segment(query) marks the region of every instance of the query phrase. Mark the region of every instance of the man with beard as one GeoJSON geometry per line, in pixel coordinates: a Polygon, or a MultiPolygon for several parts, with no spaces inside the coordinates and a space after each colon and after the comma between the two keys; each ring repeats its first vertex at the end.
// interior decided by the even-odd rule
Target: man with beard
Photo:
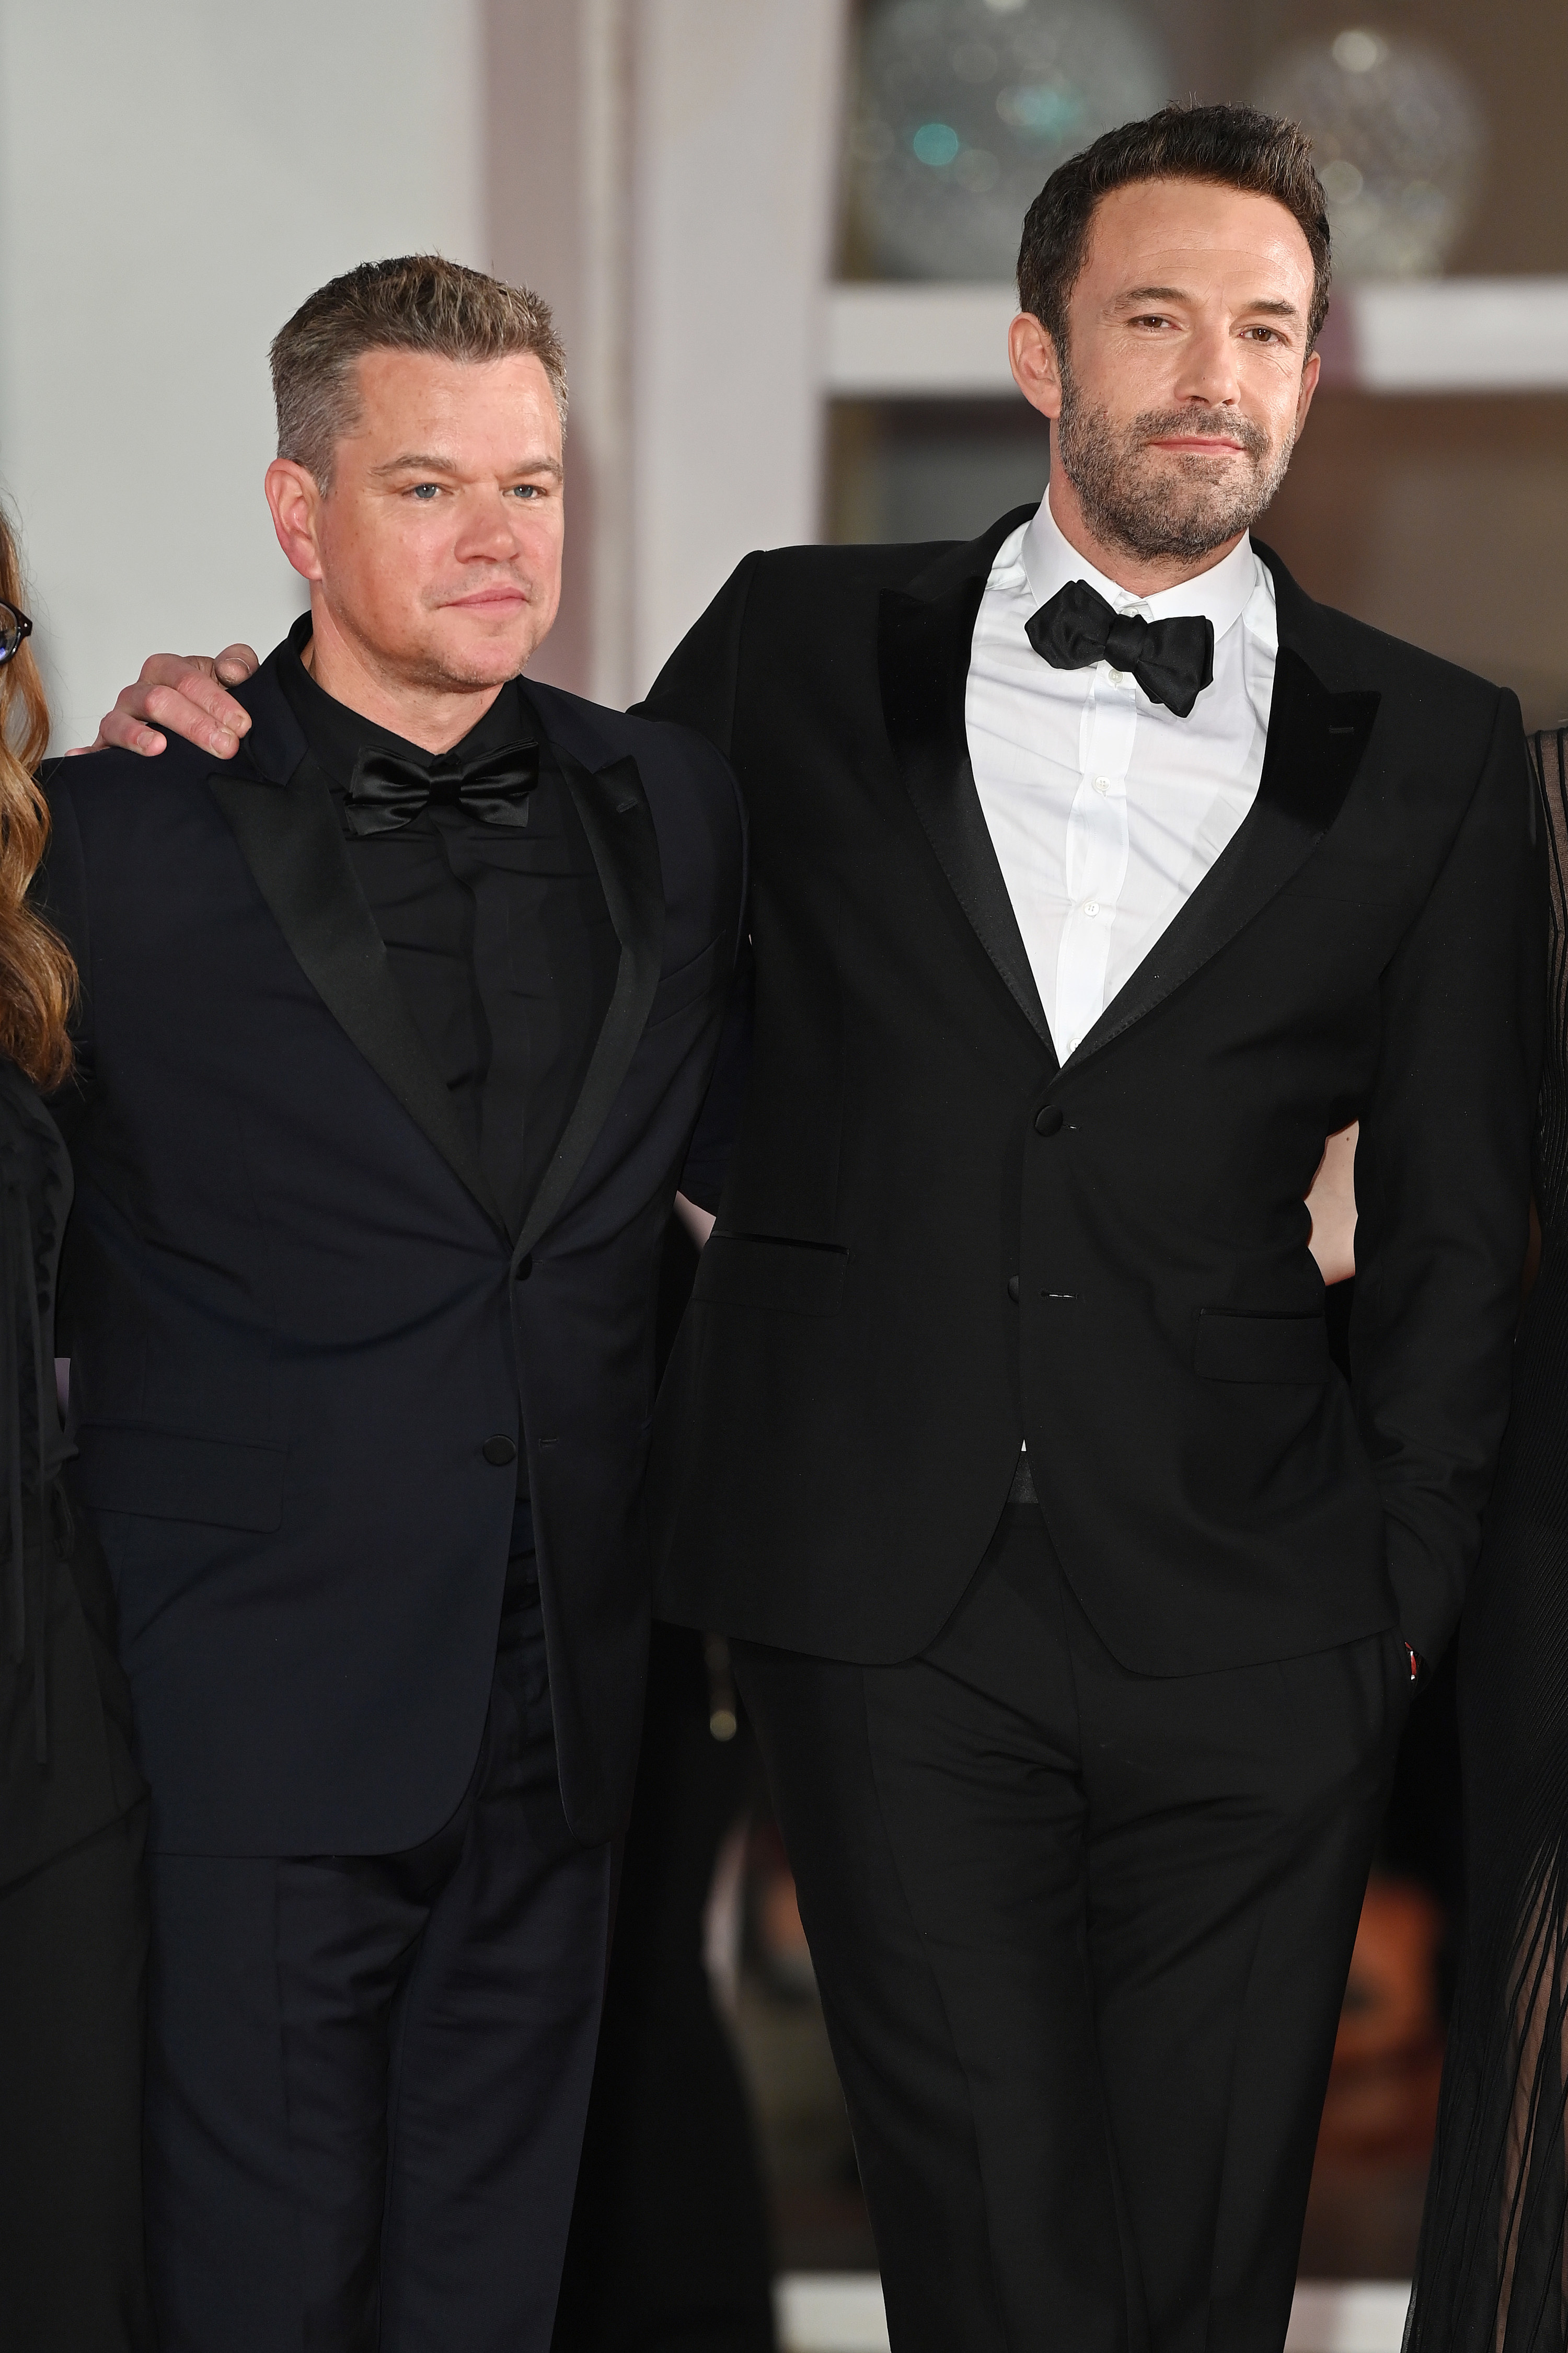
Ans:
{"type": "MultiPolygon", "coordinates": [[[[1262,2353],[1283,2343],[1320,2105],[1363,1888],[1412,1682],[1454,1625],[1504,1417],[1525,1225],[1542,951],[1531,795],[1514,697],[1314,604],[1248,532],[1279,481],[1315,388],[1330,259],[1322,196],[1300,132],[1243,109],[1175,109],[1111,133],[1053,174],[1024,226],[1012,365],[1053,434],[1048,498],[963,545],[795,549],[749,556],[665,669],[647,709],[703,729],[732,762],[750,806],[756,998],[751,1080],[712,1238],[663,1397],[654,1477],[666,1615],[728,1632],[788,1841],[878,2238],[895,2348],[1262,2353]],[[1354,1392],[1331,1367],[1304,1198],[1330,1134],[1361,1120],[1354,1392]]],[[[213,683],[164,662],[122,700],[116,730],[221,720],[213,683]]]]}

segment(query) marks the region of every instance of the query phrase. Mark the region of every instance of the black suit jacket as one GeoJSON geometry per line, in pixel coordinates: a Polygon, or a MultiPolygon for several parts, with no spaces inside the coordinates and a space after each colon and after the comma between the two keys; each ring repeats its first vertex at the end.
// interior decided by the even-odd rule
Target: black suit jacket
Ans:
{"type": "Polygon", "coordinates": [[[732,762],[749,807],[756,990],[754,1065],[717,1224],[663,1398],[654,1470],[666,1612],[795,1650],[875,1662],[912,1654],[939,1630],[984,1553],[1025,1438],[1046,1520],[1072,1586],[1114,1654],[1135,1671],[1194,1672],[1292,1654],[1396,1626],[1427,1656],[1440,1651],[1458,1608],[1505,1415],[1529,1196],[1528,1151],[1542,1014],[1543,918],[1532,800],[1514,697],[1310,600],[1274,557],[1280,643],[1265,767],[1256,804],[1227,849],[1063,1069],[1059,1067],[974,787],[963,723],[971,634],[991,559],[1019,512],[969,545],[794,549],[748,557],[668,665],[645,708],[701,728],[732,762]],[[1361,1119],[1353,1393],[1331,1366],[1304,1198],[1329,1132],[1361,1119]]]}
{"type": "Polygon", "coordinates": [[[654,1274],[678,1172],[710,1071],[731,970],[742,892],[742,834],[732,778],[705,742],[531,686],[588,837],[620,949],[618,977],[580,1095],[520,1232],[507,1231],[467,1134],[393,979],[325,787],[298,774],[306,746],[269,662],[241,693],[255,723],[226,769],[176,744],[155,766],[110,751],[57,771],[47,904],[80,962],[83,1090],[62,1104],[78,1183],[64,1276],[79,1497],[92,1512],[110,1559],[157,1840],[165,1849],[238,1853],[385,1852],[416,1844],[450,1816],[472,1770],[488,1701],[517,1480],[491,1440],[526,1446],[563,1799],[580,1837],[607,1836],[625,1814],[637,1750],[649,1590],[638,1501],[653,1398],[654,1274]]]}

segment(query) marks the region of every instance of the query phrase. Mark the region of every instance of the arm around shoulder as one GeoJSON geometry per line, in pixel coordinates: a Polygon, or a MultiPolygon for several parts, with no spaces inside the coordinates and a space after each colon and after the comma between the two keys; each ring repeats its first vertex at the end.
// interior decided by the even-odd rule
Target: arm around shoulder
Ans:
{"type": "Polygon", "coordinates": [[[644,702],[636,708],[642,716],[682,723],[703,734],[728,760],[731,755],[740,656],[748,599],[762,554],[756,550],[745,557],[668,659],[644,702]]]}

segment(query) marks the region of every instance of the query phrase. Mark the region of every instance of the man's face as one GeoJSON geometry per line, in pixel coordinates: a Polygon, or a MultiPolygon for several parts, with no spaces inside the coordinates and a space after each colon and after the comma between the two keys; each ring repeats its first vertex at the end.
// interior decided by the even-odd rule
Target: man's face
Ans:
{"type": "Polygon", "coordinates": [[[559,604],[563,530],[562,429],[554,398],[542,363],[529,353],[471,365],[402,350],[366,353],[357,364],[362,414],[356,430],[337,443],[330,492],[310,497],[310,526],[322,597],[339,631],[374,670],[405,686],[458,691],[499,685],[518,673],[552,625],[559,604]]]}
{"type": "Polygon", "coordinates": [[[1167,180],[1138,183],[1110,194],[1095,211],[1085,265],[1069,298],[1068,351],[1058,354],[1057,458],[1097,539],[1136,558],[1195,561],[1246,531],[1268,505],[1282,478],[1317,381],[1319,360],[1306,355],[1313,274],[1310,247],[1293,216],[1274,199],[1196,181],[1167,180]]]}

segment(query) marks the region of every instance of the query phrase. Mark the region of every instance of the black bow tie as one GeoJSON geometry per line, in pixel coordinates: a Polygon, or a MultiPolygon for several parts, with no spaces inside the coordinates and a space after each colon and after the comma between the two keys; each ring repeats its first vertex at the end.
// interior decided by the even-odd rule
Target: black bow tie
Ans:
{"type": "Polygon", "coordinates": [[[1213,681],[1215,633],[1212,621],[1203,617],[1182,617],[1151,622],[1136,615],[1120,615],[1088,582],[1074,580],[1057,592],[1026,623],[1026,634],[1036,652],[1058,669],[1079,669],[1105,659],[1115,669],[1131,674],[1151,701],[1166,706],[1179,718],[1190,715],[1199,692],[1213,681]]]}
{"type": "Polygon", "coordinates": [[[529,821],[529,796],[538,784],[540,759],[538,744],[515,744],[463,762],[451,754],[439,754],[427,765],[381,749],[363,752],[356,761],[343,816],[349,831],[361,838],[405,827],[432,800],[453,804],[488,824],[522,828],[529,821]]]}

